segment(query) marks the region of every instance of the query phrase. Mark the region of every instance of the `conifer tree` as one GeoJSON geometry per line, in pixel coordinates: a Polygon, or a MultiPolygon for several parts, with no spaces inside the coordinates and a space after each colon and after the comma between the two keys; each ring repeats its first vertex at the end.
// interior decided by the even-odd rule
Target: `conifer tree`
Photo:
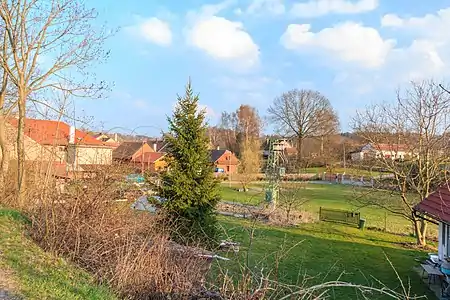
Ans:
{"type": "Polygon", "coordinates": [[[179,242],[186,243],[210,242],[215,240],[216,230],[215,206],[220,199],[217,180],[213,177],[213,167],[210,160],[209,140],[207,136],[207,125],[205,121],[205,111],[199,109],[199,96],[194,94],[189,79],[184,97],[178,96],[177,103],[172,116],[168,118],[169,126],[169,134],[167,138],[169,155],[168,164],[168,170],[162,174],[159,195],[167,200],[163,205],[168,215],[173,233],[173,238],[179,242]]]}

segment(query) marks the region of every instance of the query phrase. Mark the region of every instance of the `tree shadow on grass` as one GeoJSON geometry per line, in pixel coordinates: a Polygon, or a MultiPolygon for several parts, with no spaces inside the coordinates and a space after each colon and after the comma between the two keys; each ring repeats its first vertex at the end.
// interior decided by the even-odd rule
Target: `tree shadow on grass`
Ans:
{"type": "MultiPolygon", "coordinates": [[[[344,234],[336,229],[325,233],[329,237],[322,237],[323,233],[320,229],[300,228],[294,230],[258,225],[253,232],[252,246],[249,249],[249,223],[243,223],[240,228],[234,221],[223,220],[222,222],[232,239],[241,243],[243,251],[228,264],[229,269],[239,269],[232,265],[246,263],[247,251],[249,251],[251,269],[260,269],[264,267],[266,271],[274,266],[277,258],[277,251],[288,249],[297,243],[303,241],[288,253],[278,264],[277,278],[288,284],[296,284],[305,275],[312,278],[306,284],[311,285],[338,279],[348,282],[371,286],[381,286],[380,282],[397,291],[403,290],[396,273],[396,269],[410,296],[415,295],[419,296],[426,295],[430,298],[435,297],[423,283],[419,275],[413,271],[413,267],[418,264],[414,258],[425,257],[424,253],[420,251],[402,249],[382,245],[393,241],[373,238],[372,244],[362,243],[358,240],[352,241],[345,241],[339,240],[344,234]],[[394,270],[390,264],[388,258],[392,263],[394,270]]],[[[330,299],[357,299],[362,298],[355,289],[345,288],[336,288],[330,291],[330,299]]],[[[368,297],[371,299],[392,299],[385,296],[373,294],[368,297]]],[[[227,267],[227,263],[223,263],[223,267],[227,267]]]]}

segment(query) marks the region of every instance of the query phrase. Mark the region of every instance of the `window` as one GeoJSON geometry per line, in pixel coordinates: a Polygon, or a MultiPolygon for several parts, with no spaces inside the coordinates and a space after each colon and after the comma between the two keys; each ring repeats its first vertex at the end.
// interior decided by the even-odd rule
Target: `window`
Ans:
{"type": "Polygon", "coordinates": [[[227,166],[227,172],[230,172],[230,166],[227,166]]]}

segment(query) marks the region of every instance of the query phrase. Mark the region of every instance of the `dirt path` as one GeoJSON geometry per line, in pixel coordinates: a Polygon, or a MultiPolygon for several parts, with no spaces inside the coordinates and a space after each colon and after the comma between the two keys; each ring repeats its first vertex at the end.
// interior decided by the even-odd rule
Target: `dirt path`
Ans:
{"type": "Polygon", "coordinates": [[[15,292],[17,290],[17,286],[15,282],[12,278],[12,272],[5,268],[1,261],[1,251],[0,254],[0,300],[19,300],[24,298],[18,296],[15,292]]]}

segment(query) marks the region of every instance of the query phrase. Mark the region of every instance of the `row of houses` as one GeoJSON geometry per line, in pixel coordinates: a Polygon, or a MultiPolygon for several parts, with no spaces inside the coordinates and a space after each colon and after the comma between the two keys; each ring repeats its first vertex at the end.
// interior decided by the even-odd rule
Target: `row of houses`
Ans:
{"type": "Polygon", "coordinates": [[[350,153],[352,161],[358,161],[370,159],[383,159],[381,158],[390,159],[406,159],[413,156],[413,151],[405,144],[368,144],[364,145],[357,150],[350,153]]]}
{"type": "MultiPolygon", "coordinates": [[[[92,135],[61,121],[30,119],[25,119],[24,133],[25,153],[25,162],[51,163],[53,175],[60,177],[70,177],[76,174],[89,174],[94,168],[117,163],[125,163],[135,167],[136,171],[145,172],[145,171],[158,172],[166,169],[167,145],[162,139],[151,139],[143,141],[118,141],[117,136],[111,137],[103,133],[92,135]]],[[[227,150],[213,149],[211,153],[211,163],[215,166],[216,172],[221,173],[231,174],[236,172],[239,161],[233,153],[227,150]]],[[[11,147],[11,160],[17,160],[17,153],[14,140],[17,134],[18,120],[13,118],[6,123],[8,143],[11,147]]]]}

